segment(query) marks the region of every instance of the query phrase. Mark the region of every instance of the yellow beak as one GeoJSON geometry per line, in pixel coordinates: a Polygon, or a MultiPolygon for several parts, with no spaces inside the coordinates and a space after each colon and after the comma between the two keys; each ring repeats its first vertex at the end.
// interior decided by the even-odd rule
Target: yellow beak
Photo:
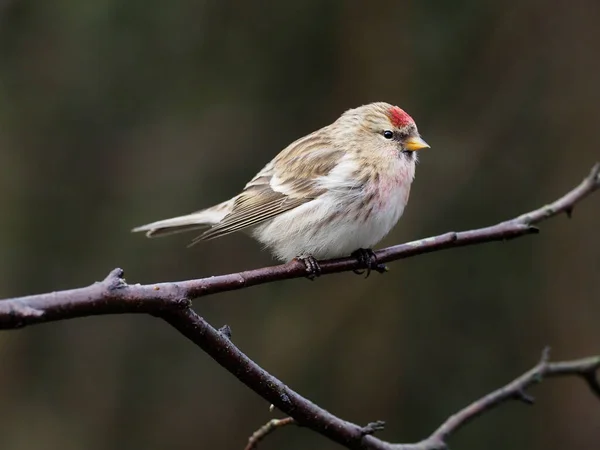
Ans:
{"type": "Polygon", "coordinates": [[[413,136],[408,138],[408,139],[404,141],[404,148],[407,150],[412,151],[416,151],[425,148],[430,148],[430,146],[419,136],[413,136]]]}

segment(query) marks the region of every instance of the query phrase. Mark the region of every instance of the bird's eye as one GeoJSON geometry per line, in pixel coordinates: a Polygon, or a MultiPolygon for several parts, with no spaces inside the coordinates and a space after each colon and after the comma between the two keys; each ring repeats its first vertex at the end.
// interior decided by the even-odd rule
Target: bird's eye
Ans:
{"type": "Polygon", "coordinates": [[[385,130],[383,133],[384,138],[388,139],[392,139],[394,137],[394,133],[393,132],[389,130],[385,130]]]}

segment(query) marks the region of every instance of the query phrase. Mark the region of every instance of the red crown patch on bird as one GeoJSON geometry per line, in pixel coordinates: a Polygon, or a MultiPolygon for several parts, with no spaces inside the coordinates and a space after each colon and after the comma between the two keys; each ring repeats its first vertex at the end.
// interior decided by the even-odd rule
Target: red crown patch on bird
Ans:
{"type": "Polygon", "coordinates": [[[401,128],[414,123],[414,121],[411,116],[399,107],[392,107],[389,111],[389,117],[392,124],[397,127],[401,128]]]}

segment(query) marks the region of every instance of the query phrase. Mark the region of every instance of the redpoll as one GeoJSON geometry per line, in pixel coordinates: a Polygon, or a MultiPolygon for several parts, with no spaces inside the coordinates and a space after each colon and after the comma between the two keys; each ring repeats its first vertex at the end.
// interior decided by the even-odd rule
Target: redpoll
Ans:
{"type": "Polygon", "coordinates": [[[419,134],[414,120],[401,108],[382,102],[377,102],[346,111],[333,123],[293,142],[264,167],[244,188],[240,194],[220,204],[191,214],[155,222],[135,228],[134,232],[145,231],[148,238],[207,227],[192,243],[219,237],[240,230],[248,231],[278,258],[285,261],[296,257],[304,261],[309,271],[314,275],[319,269],[316,259],[321,259],[355,255],[370,269],[373,253],[370,249],[386,235],[400,218],[408,201],[411,184],[414,178],[417,158],[415,151],[429,147],[419,134]]]}

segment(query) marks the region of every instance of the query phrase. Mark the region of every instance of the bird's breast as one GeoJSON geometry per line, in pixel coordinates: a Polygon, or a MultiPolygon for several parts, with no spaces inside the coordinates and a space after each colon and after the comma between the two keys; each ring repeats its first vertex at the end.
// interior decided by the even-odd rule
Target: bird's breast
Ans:
{"type": "Polygon", "coordinates": [[[388,160],[373,166],[370,171],[374,174],[369,178],[373,181],[365,186],[367,195],[375,196],[377,205],[381,208],[386,208],[396,203],[405,204],[408,200],[411,185],[414,178],[414,163],[397,159],[392,160],[388,160]]]}

